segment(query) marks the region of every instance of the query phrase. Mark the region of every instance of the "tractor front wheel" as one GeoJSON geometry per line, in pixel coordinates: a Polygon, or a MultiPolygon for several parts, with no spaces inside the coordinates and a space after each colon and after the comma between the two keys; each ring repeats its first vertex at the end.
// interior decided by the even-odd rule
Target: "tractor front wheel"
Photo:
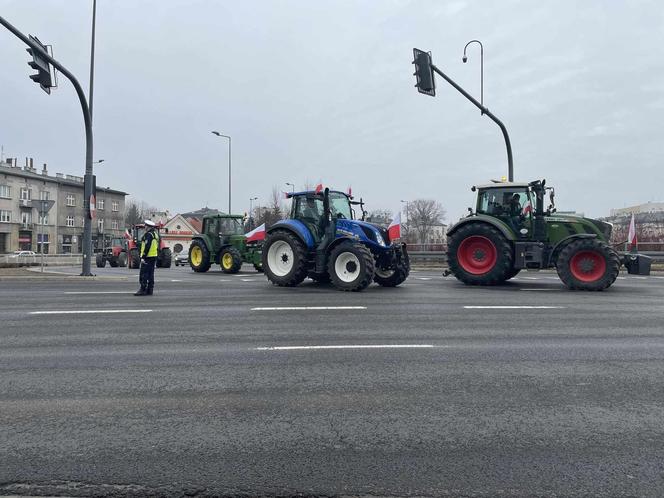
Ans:
{"type": "Polygon", "coordinates": [[[616,252],[602,241],[592,238],[583,238],[569,243],[561,250],[556,262],[556,268],[561,281],[570,289],[578,290],[599,291],[604,290],[614,283],[619,273],[620,261],[616,252]]]}
{"type": "Polygon", "coordinates": [[[220,262],[221,268],[224,273],[231,274],[235,274],[239,272],[241,268],[242,264],[242,257],[240,253],[237,248],[231,246],[225,248],[221,251],[220,258],[220,262]]]}
{"type": "Polygon", "coordinates": [[[140,268],[140,257],[139,252],[137,248],[134,248],[130,250],[129,259],[129,268],[133,269],[137,269],[140,268]]]}
{"type": "Polygon", "coordinates": [[[96,266],[99,268],[103,268],[106,266],[106,262],[105,258],[103,254],[100,253],[96,255],[96,266]]]}
{"type": "Polygon", "coordinates": [[[170,268],[172,263],[172,253],[169,247],[165,247],[160,250],[156,266],[160,268],[170,268]]]}
{"type": "Polygon", "coordinates": [[[405,281],[409,274],[409,268],[405,265],[401,264],[394,268],[387,270],[376,268],[375,272],[374,281],[384,287],[396,287],[405,281]]]}
{"type": "Polygon", "coordinates": [[[189,260],[191,268],[196,272],[207,272],[211,265],[210,253],[205,243],[198,239],[192,241],[189,251],[189,260]]]}
{"type": "Polygon", "coordinates": [[[331,252],[328,265],[328,273],[334,286],[339,290],[350,291],[361,291],[370,285],[374,278],[375,270],[375,264],[373,256],[370,250],[362,244],[355,243],[350,241],[344,241],[335,247],[331,252]]]}
{"type": "Polygon", "coordinates": [[[497,229],[490,225],[483,223],[470,223],[461,227],[454,233],[448,237],[448,262],[450,270],[458,280],[471,285],[496,285],[505,282],[513,271],[513,258],[511,245],[497,229]]]}
{"type": "Polygon", "coordinates": [[[118,256],[118,263],[120,267],[126,267],[127,265],[127,256],[126,252],[121,252],[118,256]]]}
{"type": "Polygon", "coordinates": [[[278,230],[269,234],[264,243],[262,254],[262,267],[269,281],[276,285],[289,287],[299,285],[307,275],[307,260],[306,249],[303,243],[295,236],[287,231],[278,230]]]}

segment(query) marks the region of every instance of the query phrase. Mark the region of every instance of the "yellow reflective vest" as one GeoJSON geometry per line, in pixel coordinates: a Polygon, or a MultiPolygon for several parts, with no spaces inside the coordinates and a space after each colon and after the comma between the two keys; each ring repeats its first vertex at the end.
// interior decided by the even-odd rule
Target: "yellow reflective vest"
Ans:
{"type": "Polygon", "coordinates": [[[159,236],[157,231],[151,231],[146,233],[143,237],[141,242],[141,246],[140,257],[157,257],[159,248],[159,236]],[[149,234],[152,235],[149,248],[148,247],[146,253],[146,239],[149,234]]]}

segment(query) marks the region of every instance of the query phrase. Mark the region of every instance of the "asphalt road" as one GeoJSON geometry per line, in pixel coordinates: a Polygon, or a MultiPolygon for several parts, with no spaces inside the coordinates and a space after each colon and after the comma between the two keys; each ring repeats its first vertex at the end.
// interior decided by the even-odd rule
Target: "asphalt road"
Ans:
{"type": "Polygon", "coordinates": [[[622,277],[605,293],[568,292],[553,273],[527,273],[501,288],[471,288],[431,271],[414,272],[402,288],[386,289],[373,286],[361,294],[342,293],[311,281],[291,290],[274,287],[252,270],[231,277],[216,271],[196,275],[186,268],[158,270],[155,296],[135,298],[136,271],[108,268],[97,272],[117,279],[34,281],[0,281],[0,494],[133,495],[286,495],[557,496],[590,495],[662,496],[664,492],[664,276],[622,277]]]}

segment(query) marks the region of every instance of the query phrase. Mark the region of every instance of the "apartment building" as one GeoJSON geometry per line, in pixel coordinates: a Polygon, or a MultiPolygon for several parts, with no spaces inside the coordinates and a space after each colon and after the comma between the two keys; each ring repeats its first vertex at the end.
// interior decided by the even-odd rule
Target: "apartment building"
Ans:
{"type": "MultiPolygon", "coordinates": [[[[49,175],[46,163],[41,171],[34,168],[32,159],[27,158],[24,166],[18,166],[15,158],[9,158],[0,164],[0,253],[6,253],[18,250],[32,250],[38,253],[42,248],[46,254],[78,253],[82,252],[83,227],[86,214],[84,207],[84,188],[83,177],[58,173],[54,176],[49,175]],[[42,217],[39,207],[41,200],[51,200],[55,201],[49,212],[42,217]]],[[[124,231],[125,192],[98,186],[96,194],[97,204],[97,217],[93,222],[93,245],[101,244],[102,238],[121,237],[124,231]]]]}

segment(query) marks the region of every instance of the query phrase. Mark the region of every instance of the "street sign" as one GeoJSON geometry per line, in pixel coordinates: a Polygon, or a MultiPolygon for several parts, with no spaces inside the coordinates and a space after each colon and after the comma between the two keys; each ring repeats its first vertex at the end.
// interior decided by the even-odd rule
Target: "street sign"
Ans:
{"type": "Polygon", "coordinates": [[[92,221],[96,218],[96,198],[94,194],[93,193],[90,197],[89,204],[89,216],[92,221]]]}
{"type": "Polygon", "coordinates": [[[42,215],[48,213],[55,203],[55,201],[53,200],[40,200],[39,203],[39,210],[42,215]]]}

